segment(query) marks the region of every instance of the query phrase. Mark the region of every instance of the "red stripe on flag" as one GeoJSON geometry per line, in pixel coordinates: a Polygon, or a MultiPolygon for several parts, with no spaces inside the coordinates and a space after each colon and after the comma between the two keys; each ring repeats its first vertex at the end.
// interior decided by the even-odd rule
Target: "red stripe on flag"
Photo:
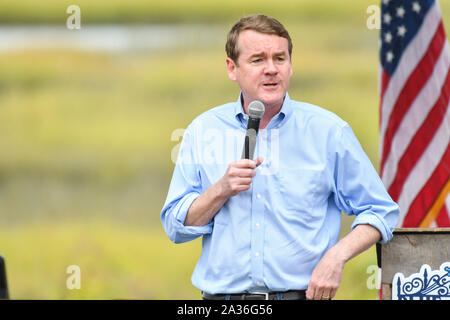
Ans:
{"type": "Polygon", "coordinates": [[[381,125],[382,113],[382,107],[386,90],[390,81],[390,77],[388,73],[383,69],[381,73],[381,90],[380,97],[381,95],[380,104],[379,121],[380,127],[381,125]]]}
{"type": "Polygon", "coordinates": [[[449,144],[440,162],[427,182],[412,202],[406,215],[403,221],[402,227],[417,227],[423,219],[427,212],[428,212],[444,186],[447,182],[449,178],[450,148],[450,144],[449,144]]]}
{"type": "Polygon", "coordinates": [[[426,119],[416,133],[399,161],[397,171],[394,179],[389,188],[389,193],[394,201],[397,201],[401,192],[403,185],[409,174],[413,169],[417,162],[420,158],[435,134],[442,122],[448,106],[450,97],[448,93],[448,88],[450,88],[450,72],[448,72],[447,77],[441,91],[441,95],[439,99],[430,111],[426,119]]]}
{"type": "Polygon", "coordinates": [[[411,74],[400,94],[395,104],[388,122],[383,143],[383,148],[381,158],[381,165],[380,174],[383,175],[384,165],[386,160],[390,152],[393,139],[404,116],[419,93],[427,82],[433,71],[435,64],[439,57],[446,40],[444,27],[442,21],[441,22],[425,54],[416,68],[411,74]]]}
{"type": "Polygon", "coordinates": [[[436,222],[439,228],[440,227],[446,227],[450,226],[450,220],[449,218],[447,209],[445,203],[436,219],[436,222]]]}
{"type": "Polygon", "coordinates": [[[380,92],[381,100],[381,105],[387,88],[390,81],[390,77],[388,73],[383,69],[381,73],[381,94],[380,92]]]}

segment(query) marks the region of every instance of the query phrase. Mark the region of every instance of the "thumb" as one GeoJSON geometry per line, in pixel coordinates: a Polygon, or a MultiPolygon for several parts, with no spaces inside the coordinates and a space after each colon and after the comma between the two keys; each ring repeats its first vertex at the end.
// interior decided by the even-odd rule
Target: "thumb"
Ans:
{"type": "Polygon", "coordinates": [[[257,167],[264,161],[262,157],[258,157],[255,161],[256,161],[256,167],[257,167]]]}

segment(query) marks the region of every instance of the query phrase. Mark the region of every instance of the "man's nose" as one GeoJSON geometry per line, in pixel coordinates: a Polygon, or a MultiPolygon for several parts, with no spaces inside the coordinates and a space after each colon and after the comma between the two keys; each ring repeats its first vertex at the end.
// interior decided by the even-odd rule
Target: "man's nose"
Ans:
{"type": "Polygon", "coordinates": [[[266,62],[265,70],[264,70],[266,74],[274,74],[278,73],[278,70],[276,64],[275,64],[273,59],[267,59],[267,64],[266,62]]]}

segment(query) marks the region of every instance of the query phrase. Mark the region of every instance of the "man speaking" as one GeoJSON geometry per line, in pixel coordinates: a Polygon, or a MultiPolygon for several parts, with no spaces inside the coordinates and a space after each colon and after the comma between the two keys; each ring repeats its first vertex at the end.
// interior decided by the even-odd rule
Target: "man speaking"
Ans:
{"type": "Polygon", "coordinates": [[[291,100],[287,92],[293,71],[291,62],[292,44],[289,34],[277,20],[263,15],[244,17],[234,25],[228,35],[226,46],[226,66],[229,78],[238,83],[241,93],[237,101],[213,108],[197,117],[185,131],[166,201],[161,213],[162,224],[171,240],[179,244],[203,236],[202,253],[192,276],[192,283],[203,292],[203,299],[332,299],[339,287],[345,262],[378,242],[384,243],[390,240],[399,214],[398,205],[391,200],[379,177],[348,124],[332,113],[314,105],[291,100]],[[261,101],[264,107],[256,143],[255,160],[242,158],[248,120],[248,105],[254,101],[261,101]],[[341,211],[356,216],[350,234],[339,240],[341,211]]]}

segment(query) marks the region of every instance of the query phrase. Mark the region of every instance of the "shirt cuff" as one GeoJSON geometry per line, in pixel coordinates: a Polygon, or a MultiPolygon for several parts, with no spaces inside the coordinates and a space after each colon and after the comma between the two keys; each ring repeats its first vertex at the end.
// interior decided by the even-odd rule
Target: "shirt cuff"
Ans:
{"type": "Polygon", "coordinates": [[[380,232],[381,236],[379,243],[385,243],[391,240],[393,236],[392,232],[393,232],[384,219],[380,217],[375,213],[361,213],[357,215],[351,227],[352,231],[357,225],[364,224],[370,225],[376,228],[380,232]]]}
{"type": "Polygon", "coordinates": [[[179,243],[186,242],[194,239],[198,237],[203,235],[212,233],[213,225],[212,220],[209,224],[202,226],[185,226],[184,223],[188,212],[190,207],[195,200],[199,195],[198,193],[190,193],[184,197],[182,201],[180,201],[179,206],[176,210],[177,214],[174,220],[175,220],[176,237],[174,242],[179,243]]]}

